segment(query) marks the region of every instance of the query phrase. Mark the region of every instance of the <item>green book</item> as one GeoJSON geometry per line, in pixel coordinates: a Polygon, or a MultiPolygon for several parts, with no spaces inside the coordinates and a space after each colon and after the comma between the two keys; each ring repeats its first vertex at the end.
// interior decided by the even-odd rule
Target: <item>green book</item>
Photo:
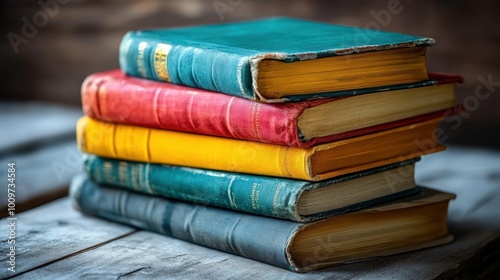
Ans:
{"type": "Polygon", "coordinates": [[[419,192],[419,188],[415,187],[414,174],[415,159],[367,170],[360,172],[317,182],[227,172],[186,167],[134,162],[103,158],[93,155],[86,155],[84,162],[85,169],[89,177],[97,183],[110,185],[143,193],[229,209],[301,222],[315,221],[327,217],[346,213],[414,194],[419,192]]]}
{"type": "Polygon", "coordinates": [[[419,86],[429,84],[425,58],[426,47],[435,43],[434,39],[422,37],[290,18],[270,18],[261,20],[177,28],[132,31],[126,34],[121,42],[119,54],[121,69],[129,75],[209,90],[266,102],[312,99],[337,96],[342,96],[419,86]]]}

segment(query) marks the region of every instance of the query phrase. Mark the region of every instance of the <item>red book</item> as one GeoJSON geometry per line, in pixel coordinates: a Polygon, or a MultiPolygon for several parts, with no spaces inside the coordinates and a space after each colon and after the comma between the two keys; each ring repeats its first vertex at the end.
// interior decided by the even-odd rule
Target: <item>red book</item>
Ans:
{"type": "Polygon", "coordinates": [[[118,70],[92,74],[82,84],[82,101],[84,113],[93,118],[111,122],[226,137],[298,147],[308,147],[318,144],[361,135],[431,119],[441,115],[455,104],[455,83],[463,81],[460,76],[450,75],[429,75],[438,82],[431,86],[392,90],[340,98],[295,102],[268,104],[200,89],[131,77],[118,70]]]}

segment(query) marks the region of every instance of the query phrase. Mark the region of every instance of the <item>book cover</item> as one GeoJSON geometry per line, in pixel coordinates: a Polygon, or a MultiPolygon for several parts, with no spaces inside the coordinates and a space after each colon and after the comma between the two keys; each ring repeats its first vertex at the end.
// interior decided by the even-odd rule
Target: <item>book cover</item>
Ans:
{"type": "Polygon", "coordinates": [[[453,195],[424,188],[422,193],[408,198],[343,215],[333,217],[310,223],[300,223],[211,207],[181,202],[98,185],[84,177],[76,177],[72,183],[70,193],[74,206],[84,213],[163,234],[203,246],[238,255],[294,271],[303,272],[361,260],[416,250],[449,242],[453,239],[448,232],[446,224],[447,206],[453,195]]]}
{"type": "Polygon", "coordinates": [[[436,43],[433,39],[423,37],[344,26],[290,18],[272,18],[255,21],[178,28],[132,31],[126,34],[121,42],[119,54],[121,68],[129,75],[174,83],[233,95],[268,102],[352,95],[383,90],[390,88],[407,88],[411,82],[426,85],[434,82],[428,80],[425,63],[425,47],[436,43]],[[402,54],[379,61],[371,68],[375,73],[363,73],[363,85],[353,85],[345,88],[304,91],[277,97],[270,97],[278,86],[288,86],[298,88],[294,83],[302,79],[309,80],[318,78],[320,82],[342,83],[356,80],[342,75],[352,69],[356,59],[373,55],[372,52],[409,52],[419,47],[423,50],[415,54],[406,55],[402,54]],[[265,71],[265,64],[278,64],[285,69],[297,65],[304,65],[303,61],[312,61],[292,79],[288,79],[288,83],[280,82],[266,90],[262,81],[268,78],[265,71]],[[332,66],[339,65],[345,67],[328,73],[318,73],[319,66],[316,60],[339,57],[332,66]],[[414,63],[401,67],[412,71],[403,70],[380,75],[380,73],[393,68],[399,63],[414,63]],[[385,81],[371,83],[372,76],[385,81]]]}
{"type": "MultiPolygon", "coordinates": [[[[302,222],[307,222],[354,211],[414,194],[420,191],[415,187],[413,167],[416,159],[364,171],[314,183],[298,180],[227,172],[203,169],[146,163],[133,162],[104,158],[92,155],[85,155],[84,168],[88,177],[97,183],[110,185],[152,195],[159,196],[257,214],[302,222]],[[316,189],[331,190],[330,192],[322,191],[321,196],[332,197],[326,202],[321,199],[323,208],[328,210],[308,215],[298,207],[306,207],[298,203],[305,193],[310,193],[316,189]],[[372,197],[368,200],[363,200],[362,197],[372,197]],[[326,208],[323,204],[330,204],[326,208]]],[[[307,204],[315,203],[308,200],[307,204]]]]}
{"type": "Polygon", "coordinates": [[[82,151],[104,157],[143,162],[149,162],[218,170],[316,181],[390,164],[443,150],[446,148],[437,142],[437,129],[440,118],[361,136],[327,143],[307,148],[292,147],[234,139],[141,127],[103,122],[84,116],[77,122],[77,144],[82,151]]]}
{"type": "MultiPolygon", "coordinates": [[[[307,130],[301,129],[305,122],[312,123],[303,117],[312,108],[338,101],[342,98],[336,98],[308,101],[271,104],[254,102],[250,100],[209,91],[126,76],[120,69],[90,75],[84,82],[81,91],[84,114],[104,121],[225,137],[297,147],[310,147],[314,145],[352,137],[418,122],[442,116],[444,110],[452,106],[454,102],[454,88],[439,90],[435,87],[415,87],[411,89],[396,90],[390,93],[393,101],[403,99],[411,105],[390,106],[383,110],[371,100],[359,102],[358,110],[369,112],[373,116],[366,120],[356,114],[347,114],[350,118],[342,121],[339,110],[328,109],[323,115],[328,116],[330,122],[317,120],[323,124],[320,130],[326,132],[318,135],[308,135],[307,130]],[[340,130],[336,128],[347,125],[349,129],[340,130]]],[[[430,75],[440,85],[462,82],[462,77],[455,75],[430,75]]],[[[387,95],[389,92],[371,94],[375,99],[382,94],[387,95]]],[[[347,106],[343,100],[339,107],[347,106]]],[[[360,97],[350,97],[354,101],[360,97]]],[[[379,101],[383,105],[385,101],[379,101]]]]}

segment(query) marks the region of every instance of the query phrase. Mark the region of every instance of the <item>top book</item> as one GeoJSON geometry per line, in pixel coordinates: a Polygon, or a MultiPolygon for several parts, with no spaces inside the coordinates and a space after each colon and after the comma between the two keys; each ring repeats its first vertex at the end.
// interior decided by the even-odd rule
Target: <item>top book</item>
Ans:
{"type": "Polygon", "coordinates": [[[131,31],[124,36],[120,48],[120,65],[123,71],[129,75],[210,90],[266,102],[274,102],[344,96],[392,89],[396,87],[405,88],[428,82],[428,78],[425,60],[426,47],[435,44],[434,40],[430,38],[351,27],[290,18],[272,18],[255,21],[166,29],[131,31]]]}

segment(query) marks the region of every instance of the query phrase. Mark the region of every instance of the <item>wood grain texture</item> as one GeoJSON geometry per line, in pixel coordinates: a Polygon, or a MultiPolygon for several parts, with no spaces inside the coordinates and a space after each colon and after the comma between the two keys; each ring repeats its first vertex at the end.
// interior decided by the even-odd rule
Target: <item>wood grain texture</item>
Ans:
{"type": "MultiPolygon", "coordinates": [[[[0,158],[0,182],[7,182],[7,164],[11,162],[15,162],[16,186],[15,190],[16,200],[16,214],[67,195],[67,191],[69,183],[72,177],[81,172],[82,168],[81,154],[78,150],[76,146],[75,140],[66,140],[55,144],[47,145],[31,150],[10,154],[0,158]]],[[[6,217],[7,200],[3,198],[0,202],[0,217],[6,217]]],[[[7,184],[0,184],[0,190],[3,194],[7,194],[7,184]]]]}
{"type": "MultiPolygon", "coordinates": [[[[3,134],[0,138],[0,182],[7,182],[7,163],[15,163],[16,205],[16,212],[18,213],[62,197],[67,194],[67,188],[72,177],[82,170],[81,154],[76,147],[75,138],[75,122],[82,114],[81,109],[40,102],[31,102],[27,103],[2,101],[0,105],[0,127],[3,134]]],[[[6,217],[7,200],[1,199],[0,204],[0,217],[6,217]]],[[[7,194],[7,184],[0,184],[0,192],[7,194]]]]}
{"type": "Polygon", "coordinates": [[[81,109],[73,107],[67,107],[48,103],[38,102],[20,103],[22,102],[6,102],[0,102],[0,127],[5,136],[0,138],[0,156],[38,147],[54,142],[67,140],[74,137],[75,125],[76,121],[82,114],[81,109]]]}
{"type": "MultiPolygon", "coordinates": [[[[7,270],[7,255],[2,253],[0,260],[4,269],[0,270],[0,279],[13,276],[47,264],[68,256],[76,254],[82,251],[136,231],[135,229],[90,217],[86,217],[71,208],[69,199],[65,198],[27,212],[16,215],[16,265],[15,274],[7,270]]],[[[0,223],[2,230],[0,242],[3,251],[11,245],[7,243],[8,228],[6,219],[2,219],[0,223]]]]}

